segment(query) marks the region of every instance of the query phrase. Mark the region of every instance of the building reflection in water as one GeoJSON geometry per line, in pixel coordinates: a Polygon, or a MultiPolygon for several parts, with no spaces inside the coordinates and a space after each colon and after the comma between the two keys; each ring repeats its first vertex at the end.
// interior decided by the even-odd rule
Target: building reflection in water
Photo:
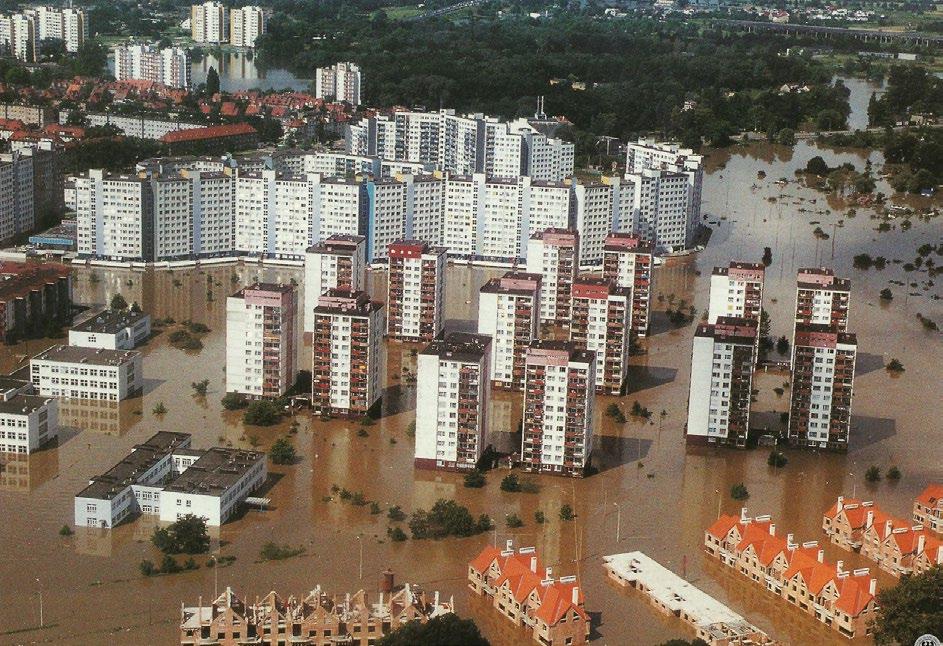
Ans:
{"type": "Polygon", "coordinates": [[[59,474],[58,449],[52,445],[48,448],[28,455],[15,453],[0,453],[0,490],[28,493],[59,474]]]}
{"type": "Polygon", "coordinates": [[[140,421],[141,416],[133,413],[131,409],[132,402],[139,410],[141,401],[127,402],[116,402],[100,400],[68,399],[59,399],[59,417],[60,427],[66,428],[71,427],[78,431],[87,431],[120,437],[124,435],[140,421]]]}

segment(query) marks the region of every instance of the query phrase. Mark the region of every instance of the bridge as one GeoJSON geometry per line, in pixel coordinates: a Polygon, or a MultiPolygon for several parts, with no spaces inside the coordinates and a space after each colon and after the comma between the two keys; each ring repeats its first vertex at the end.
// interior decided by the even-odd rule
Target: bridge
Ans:
{"type": "Polygon", "coordinates": [[[901,43],[932,47],[938,47],[943,45],[943,35],[939,35],[912,31],[890,31],[870,29],[855,29],[847,28],[784,23],[722,19],[715,19],[710,22],[716,26],[732,28],[752,33],[769,32],[786,35],[808,36],[825,39],[834,38],[851,38],[867,42],[888,43],[901,43]]]}

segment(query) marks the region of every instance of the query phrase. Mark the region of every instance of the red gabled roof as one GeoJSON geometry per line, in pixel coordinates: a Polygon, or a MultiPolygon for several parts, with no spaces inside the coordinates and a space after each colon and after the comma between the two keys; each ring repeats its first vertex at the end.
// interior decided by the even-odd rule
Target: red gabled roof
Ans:
{"type": "Polygon", "coordinates": [[[740,517],[732,515],[721,515],[706,531],[717,538],[722,539],[726,537],[730,530],[740,522],[740,517]]]}
{"type": "Polygon", "coordinates": [[[789,580],[797,575],[802,578],[810,592],[817,594],[837,575],[837,567],[829,563],[819,562],[817,558],[818,547],[813,548],[796,548],[791,554],[789,567],[783,575],[784,580],[789,580]]]}
{"type": "Polygon", "coordinates": [[[174,143],[187,142],[234,136],[240,136],[252,134],[257,134],[257,132],[252,126],[247,123],[240,123],[200,128],[180,130],[167,133],[160,140],[165,143],[174,143]]]}
{"type": "Polygon", "coordinates": [[[939,505],[943,505],[943,484],[938,484],[934,483],[927,486],[923,492],[918,496],[916,500],[925,506],[932,507],[939,505]]]}
{"type": "Polygon", "coordinates": [[[550,626],[557,624],[568,612],[573,611],[585,621],[589,621],[588,615],[580,604],[584,603],[583,595],[581,587],[577,592],[579,604],[572,604],[573,587],[578,587],[577,582],[567,583],[556,582],[544,589],[541,604],[537,611],[536,616],[550,626]]]}
{"type": "Polygon", "coordinates": [[[765,567],[771,563],[777,555],[784,552],[787,548],[786,540],[769,533],[769,524],[759,524],[751,523],[745,526],[742,539],[736,551],[741,552],[749,546],[752,546],[757,556],[758,561],[765,567]]]}
{"type": "Polygon", "coordinates": [[[501,557],[501,550],[491,546],[486,546],[478,556],[469,563],[470,567],[480,573],[485,571],[495,559],[501,557]]]}
{"type": "Polygon", "coordinates": [[[835,579],[835,583],[839,590],[839,596],[835,603],[836,607],[852,617],[858,616],[874,598],[870,593],[870,585],[871,579],[867,574],[858,576],[849,576],[835,579]]]}

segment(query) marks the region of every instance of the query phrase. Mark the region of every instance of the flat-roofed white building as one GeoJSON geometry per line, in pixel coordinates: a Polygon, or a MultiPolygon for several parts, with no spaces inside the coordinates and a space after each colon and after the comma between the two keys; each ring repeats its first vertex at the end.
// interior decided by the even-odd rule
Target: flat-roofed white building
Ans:
{"type": "Polygon", "coordinates": [[[444,304],[443,295],[445,286],[446,248],[434,247],[423,241],[411,240],[399,240],[389,246],[389,262],[387,335],[395,340],[428,342],[440,335],[444,327],[444,304]]]}
{"type": "Polygon", "coordinates": [[[571,288],[576,278],[580,258],[579,243],[579,235],[574,231],[562,229],[550,229],[532,234],[528,242],[526,269],[528,273],[534,273],[542,275],[541,290],[541,323],[569,325],[570,317],[571,288]]]}
{"type": "Polygon", "coordinates": [[[331,288],[346,288],[353,292],[365,289],[366,283],[366,240],[363,236],[335,234],[306,250],[305,257],[304,290],[304,333],[311,333],[314,329],[314,308],[318,306],[319,298],[331,288]]]}
{"type": "Polygon", "coordinates": [[[476,468],[485,447],[486,422],[490,396],[489,371],[491,338],[483,335],[453,332],[434,341],[418,355],[415,449],[415,465],[421,468],[470,470],[476,468]]]}
{"type": "Polygon", "coordinates": [[[220,2],[211,0],[198,5],[191,5],[191,11],[190,22],[192,39],[198,43],[221,44],[229,41],[229,9],[220,2]]]}
{"type": "Polygon", "coordinates": [[[72,327],[69,332],[69,345],[92,348],[101,348],[113,350],[131,350],[146,341],[151,333],[151,320],[149,315],[142,312],[105,310],[72,327]]]}
{"type": "Polygon", "coordinates": [[[628,373],[628,361],[631,339],[631,289],[618,287],[611,281],[603,278],[580,277],[573,283],[572,290],[570,340],[595,353],[596,363],[596,392],[612,395],[619,395],[628,373]]]}
{"type": "Polygon", "coordinates": [[[43,351],[31,359],[30,370],[32,384],[41,395],[65,398],[121,401],[139,392],[143,386],[142,354],[133,350],[114,350],[57,345],[43,351]]]}
{"type": "Polygon", "coordinates": [[[715,323],[719,317],[741,317],[760,321],[763,305],[763,289],[765,277],[765,267],[758,263],[731,262],[728,267],[715,267],[711,276],[709,300],[708,323],[715,323]]]}
{"type": "Polygon", "coordinates": [[[239,8],[233,8],[230,13],[230,41],[233,46],[240,47],[255,48],[258,37],[266,32],[266,18],[263,9],[257,6],[246,6],[239,8]]]}
{"type": "Polygon", "coordinates": [[[507,272],[503,277],[491,279],[479,291],[478,333],[492,338],[490,383],[500,388],[519,390],[523,388],[525,356],[530,343],[538,337],[539,329],[540,295],[541,275],[521,272],[507,272]]]}
{"type": "Polygon", "coordinates": [[[332,66],[315,69],[315,90],[317,98],[349,103],[355,107],[360,106],[361,78],[361,70],[357,64],[350,62],[339,62],[332,66]]]}
{"type": "Polygon", "coordinates": [[[0,400],[0,453],[30,454],[58,437],[58,401],[53,398],[24,394],[17,394],[11,397],[0,400]]]}

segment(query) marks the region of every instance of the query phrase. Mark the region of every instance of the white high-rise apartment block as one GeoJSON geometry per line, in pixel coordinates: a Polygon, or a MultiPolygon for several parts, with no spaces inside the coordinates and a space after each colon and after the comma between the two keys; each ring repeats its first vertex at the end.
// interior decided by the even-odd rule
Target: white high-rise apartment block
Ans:
{"type": "Polygon", "coordinates": [[[121,261],[137,261],[153,260],[153,212],[154,204],[152,183],[147,179],[136,176],[110,175],[101,170],[92,169],[84,176],[76,177],[77,246],[79,254],[121,261]]]}
{"type": "Polygon", "coordinates": [[[236,393],[255,398],[274,398],[280,396],[293,385],[296,375],[296,356],[299,344],[297,321],[297,307],[296,290],[292,285],[258,283],[241,290],[227,299],[226,354],[226,389],[228,393],[236,393]]]}
{"type": "Polygon", "coordinates": [[[189,88],[191,84],[189,51],[180,47],[171,47],[160,49],[152,45],[139,44],[118,46],[114,48],[115,70],[115,79],[120,80],[144,80],[162,84],[174,88],[189,88]]]}
{"type": "Polygon", "coordinates": [[[649,325],[650,301],[653,284],[653,249],[647,242],[635,235],[623,233],[613,233],[607,237],[604,249],[603,270],[603,277],[610,280],[618,287],[623,287],[631,290],[632,300],[632,331],[636,336],[646,337],[649,325]]]}
{"type": "Polygon", "coordinates": [[[331,288],[321,295],[313,309],[312,364],[312,408],[317,415],[365,416],[380,400],[382,395],[383,364],[382,337],[384,327],[382,303],[371,301],[366,292],[340,288],[331,288]]]}
{"type": "Polygon", "coordinates": [[[765,266],[758,263],[731,262],[728,267],[715,267],[711,276],[708,317],[707,323],[716,323],[719,317],[739,317],[751,319],[759,322],[763,305],[763,287],[765,275],[765,266]]]}
{"type": "Polygon", "coordinates": [[[836,277],[833,270],[826,268],[799,268],[797,278],[797,288],[795,326],[804,325],[819,325],[834,326],[834,332],[847,332],[848,317],[850,306],[850,280],[836,277]]]}
{"type": "Polygon", "coordinates": [[[847,450],[851,432],[851,413],[857,346],[856,335],[839,331],[831,324],[797,324],[794,335],[788,435],[790,445],[837,450],[847,450]]]}
{"type": "Polygon", "coordinates": [[[503,277],[491,279],[479,290],[478,333],[492,338],[490,383],[500,388],[520,390],[523,386],[525,356],[530,343],[538,338],[539,324],[541,275],[519,272],[507,272],[503,277]]]}
{"type": "Polygon", "coordinates": [[[254,48],[258,37],[266,32],[266,21],[263,9],[257,6],[246,6],[239,8],[232,8],[230,16],[230,42],[233,46],[240,47],[254,48]]]}
{"type": "Polygon", "coordinates": [[[489,378],[491,350],[491,338],[483,335],[453,332],[433,342],[418,355],[415,448],[414,463],[416,467],[467,470],[476,468],[484,450],[490,394],[489,378]]]}
{"type": "Polygon", "coordinates": [[[596,381],[596,360],[593,352],[578,348],[573,342],[546,340],[538,340],[531,344],[526,354],[523,426],[521,454],[523,468],[528,471],[538,471],[580,477],[585,473],[593,448],[594,385],[596,381]]]}
{"type": "Polygon", "coordinates": [[[542,276],[540,300],[540,319],[542,323],[568,325],[570,320],[571,288],[576,278],[580,255],[579,244],[579,235],[573,231],[562,229],[549,229],[532,235],[528,242],[527,260],[526,267],[528,273],[534,273],[542,276]]]}
{"type": "Polygon", "coordinates": [[[445,288],[446,248],[434,247],[422,241],[399,240],[389,246],[389,262],[387,335],[395,340],[429,342],[438,337],[444,328],[444,303],[443,296],[445,288]]]}
{"type": "Polygon", "coordinates": [[[66,7],[40,6],[23,10],[24,14],[33,17],[35,21],[37,42],[49,39],[61,40],[67,52],[77,53],[88,37],[88,24],[85,12],[82,8],[66,7]]]}
{"type": "MultiPolygon", "coordinates": [[[[653,242],[658,247],[677,249],[692,246],[700,219],[701,195],[703,179],[703,158],[688,149],[682,149],[673,144],[641,140],[628,145],[625,179],[627,183],[625,189],[632,193],[631,207],[633,224],[631,231],[653,242]]],[[[621,218],[628,220],[628,214],[623,214],[621,218]]]]}
{"type": "Polygon", "coordinates": [[[687,442],[693,444],[726,444],[742,448],[746,446],[749,430],[749,419],[752,391],[752,382],[758,332],[758,322],[752,319],[728,317],[720,317],[716,322],[698,325],[694,338],[688,406],[687,442]]]}
{"type": "Polygon", "coordinates": [[[34,204],[34,160],[32,151],[17,151],[0,154],[0,242],[10,240],[19,234],[28,233],[33,229],[35,221],[34,204]]]}
{"type": "Polygon", "coordinates": [[[407,204],[411,211],[411,222],[407,226],[406,236],[412,239],[427,240],[439,243],[443,236],[444,193],[446,182],[432,175],[418,174],[420,175],[408,175],[403,178],[407,185],[407,204]]]}
{"type": "Polygon", "coordinates": [[[378,179],[366,184],[369,201],[369,213],[366,221],[367,227],[366,234],[368,251],[371,262],[386,260],[389,246],[397,240],[403,239],[406,233],[408,187],[406,183],[391,179],[378,179]]]}
{"type": "Polygon", "coordinates": [[[605,239],[613,229],[614,201],[617,195],[612,184],[595,183],[575,183],[572,187],[572,198],[575,216],[573,224],[580,237],[581,246],[580,261],[582,265],[597,265],[602,262],[605,239]]]}
{"type": "Polygon", "coordinates": [[[361,101],[361,73],[360,68],[357,64],[350,62],[340,62],[330,67],[317,68],[315,78],[315,94],[317,98],[349,103],[355,107],[359,106],[361,101]]]}
{"type": "Polygon", "coordinates": [[[330,289],[343,288],[353,292],[364,290],[366,286],[366,242],[364,236],[342,235],[334,235],[307,249],[305,254],[304,275],[304,330],[305,334],[314,332],[314,308],[318,306],[320,297],[330,289]]]}
{"type": "MultiPolygon", "coordinates": [[[[572,199],[572,191],[570,185],[560,182],[550,182],[526,179],[522,181],[522,196],[524,200],[527,222],[526,229],[532,232],[543,231],[547,229],[567,229],[570,225],[570,215],[572,199]]],[[[529,236],[522,235],[523,252],[525,252],[529,236]]]]}
{"type": "Polygon", "coordinates": [[[505,122],[480,114],[458,115],[452,109],[438,112],[398,111],[390,115],[381,115],[364,119],[348,127],[346,144],[348,153],[360,155],[374,155],[383,159],[427,163],[444,172],[466,175],[481,173],[489,177],[511,177],[526,176],[537,181],[560,182],[573,174],[574,144],[542,135],[526,120],[505,122]]]}
{"type": "Polygon", "coordinates": [[[42,395],[72,399],[83,399],[121,401],[140,391],[143,386],[142,355],[136,351],[112,350],[59,345],[48,348],[31,359],[30,364],[31,381],[36,390],[42,395]]]}
{"type": "Polygon", "coordinates": [[[22,13],[0,16],[0,46],[6,48],[17,59],[27,62],[35,62],[37,58],[38,31],[36,17],[22,13]]]}
{"type": "Polygon", "coordinates": [[[631,335],[631,289],[618,287],[608,279],[583,276],[573,283],[571,293],[570,340],[584,348],[595,353],[596,367],[596,390],[600,393],[619,396],[628,373],[628,363],[631,335]]]}
{"type": "Polygon", "coordinates": [[[228,255],[232,254],[235,247],[233,212],[233,196],[234,186],[232,177],[222,172],[212,171],[202,172],[196,171],[185,173],[190,177],[192,184],[191,190],[193,215],[192,247],[194,255],[198,257],[208,257],[228,255]]]}
{"type": "Polygon", "coordinates": [[[229,9],[220,2],[209,1],[202,4],[191,6],[191,38],[198,43],[209,43],[216,44],[229,42],[229,9]]]}
{"type": "Polygon", "coordinates": [[[30,454],[57,437],[58,433],[58,400],[46,397],[18,394],[12,397],[0,400],[0,453],[30,454]]]}

